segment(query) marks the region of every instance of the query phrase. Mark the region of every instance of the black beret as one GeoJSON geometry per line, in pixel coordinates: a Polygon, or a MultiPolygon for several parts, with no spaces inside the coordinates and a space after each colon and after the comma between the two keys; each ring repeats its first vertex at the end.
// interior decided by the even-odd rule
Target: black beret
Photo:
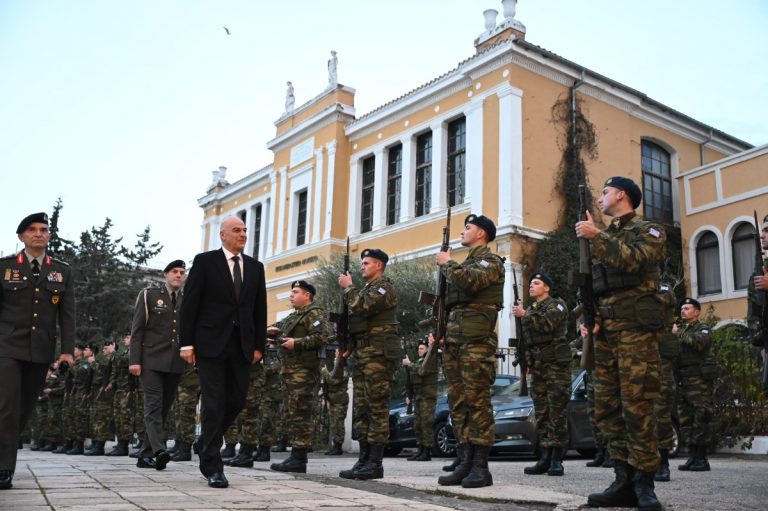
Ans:
{"type": "Polygon", "coordinates": [[[609,186],[624,191],[629,197],[632,203],[634,210],[638,208],[642,200],[642,192],[636,183],[632,180],[628,178],[619,176],[615,176],[610,178],[605,182],[604,186],[609,186]]]}
{"type": "Polygon", "coordinates": [[[496,236],[496,227],[493,221],[487,217],[483,215],[470,214],[465,218],[464,225],[471,224],[475,225],[485,231],[487,235],[487,241],[489,242],[494,240],[496,236]]]}
{"type": "Polygon", "coordinates": [[[530,280],[538,279],[539,280],[546,284],[549,287],[553,289],[554,285],[553,281],[550,276],[545,273],[541,272],[537,272],[530,277],[530,280]]]}
{"type": "Polygon", "coordinates": [[[83,350],[84,348],[85,350],[86,344],[83,342],[76,342],[75,344],[75,348],[83,350]]]}
{"type": "Polygon", "coordinates": [[[104,342],[104,346],[110,345],[114,345],[115,343],[115,341],[113,340],[107,340],[104,342]]]}
{"type": "Polygon", "coordinates": [[[381,261],[386,265],[389,258],[387,254],[383,251],[379,249],[364,249],[361,254],[361,259],[366,258],[364,257],[369,257],[377,259],[381,261]]]}
{"type": "Polygon", "coordinates": [[[423,341],[419,341],[418,346],[424,346],[428,348],[429,346],[427,341],[421,340],[423,341]]]}
{"type": "Polygon", "coordinates": [[[299,280],[292,283],[291,289],[296,288],[300,288],[310,293],[314,296],[316,293],[316,288],[309,283],[303,280],[299,280]]]}
{"type": "Polygon", "coordinates": [[[163,273],[166,273],[175,268],[180,268],[185,269],[186,267],[186,263],[182,260],[174,260],[167,265],[163,271],[163,273]]]}
{"type": "Polygon", "coordinates": [[[91,351],[96,352],[98,349],[98,344],[95,342],[90,342],[85,344],[85,348],[91,349],[91,351]]]}
{"type": "Polygon", "coordinates": [[[43,212],[32,214],[24,218],[19,225],[16,232],[17,234],[21,234],[23,232],[33,223],[43,223],[47,225],[49,223],[47,214],[43,212]]]}
{"type": "Polygon", "coordinates": [[[693,305],[696,309],[701,310],[701,306],[700,302],[692,298],[685,298],[681,304],[681,308],[683,304],[684,305],[688,304],[693,305]]]}

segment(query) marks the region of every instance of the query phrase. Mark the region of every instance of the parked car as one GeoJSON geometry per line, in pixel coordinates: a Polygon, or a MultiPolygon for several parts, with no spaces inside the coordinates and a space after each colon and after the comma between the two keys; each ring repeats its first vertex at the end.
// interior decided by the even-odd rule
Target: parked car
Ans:
{"type": "MultiPolygon", "coordinates": [[[[405,448],[413,448],[417,446],[414,428],[414,414],[407,413],[407,406],[404,398],[391,401],[389,418],[390,434],[384,453],[389,456],[396,456],[405,448]]],[[[452,456],[455,451],[455,442],[451,442],[453,434],[449,424],[450,413],[447,398],[447,385],[445,380],[438,382],[438,390],[433,427],[433,447],[432,452],[434,456],[452,456]]],[[[519,380],[519,376],[500,374],[496,378],[492,387],[494,394],[502,391],[519,380]]]]}
{"type": "MultiPolygon", "coordinates": [[[[495,429],[495,442],[491,453],[498,454],[513,453],[539,456],[539,444],[536,429],[534,405],[531,396],[519,397],[519,380],[496,393],[492,399],[494,409],[495,429]]],[[[596,448],[589,423],[585,379],[586,371],[581,371],[571,382],[571,398],[566,409],[566,421],[568,432],[568,448],[576,451],[583,456],[593,456],[596,448]]],[[[676,456],[678,449],[679,430],[676,416],[673,416],[675,439],[673,448],[670,452],[670,456],[676,456]]],[[[455,446],[455,440],[451,434],[448,445],[455,446]]]]}

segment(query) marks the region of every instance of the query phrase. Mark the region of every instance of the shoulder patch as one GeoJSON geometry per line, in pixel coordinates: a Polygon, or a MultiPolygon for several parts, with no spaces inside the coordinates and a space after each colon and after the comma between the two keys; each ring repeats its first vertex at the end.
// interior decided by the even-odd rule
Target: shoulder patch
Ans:
{"type": "Polygon", "coordinates": [[[382,287],[379,287],[377,291],[382,295],[385,295],[387,292],[387,290],[382,287]]]}
{"type": "Polygon", "coordinates": [[[660,234],[660,232],[656,229],[652,227],[648,230],[649,234],[657,238],[659,238],[660,234]]]}
{"type": "Polygon", "coordinates": [[[558,303],[556,307],[557,307],[558,310],[562,312],[563,310],[564,312],[565,308],[562,304],[558,303]]]}
{"type": "Polygon", "coordinates": [[[705,334],[708,334],[709,332],[709,330],[705,328],[706,329],[702,329],[701,332],[705,334]]]}
{"type": "Polygon", "coordinates": [[[316,320],[313,324],[312,322],[312,326],[315,327],[321,324],[320,320],[316,320]]]}
{"type": "Polygon", "coordinates": [[[479,264],[484,267],[484,268],[489,266],[489,265],[488,261],[484,260],[481,260],[479,264]]]}

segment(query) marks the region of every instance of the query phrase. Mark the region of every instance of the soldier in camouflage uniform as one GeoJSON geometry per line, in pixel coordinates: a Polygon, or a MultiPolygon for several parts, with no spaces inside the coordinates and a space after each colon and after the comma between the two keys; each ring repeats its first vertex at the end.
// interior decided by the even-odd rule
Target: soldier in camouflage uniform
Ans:
{"type": "Polygon", "coordinates": [[[471,214],[465,218],[461,239],[462,245],[470,249],[466,259],[460,264],[452,259],[450,250],[437,253],[437,263],[448,284],[445,304],[448,315],[447,334],[443,351],[443,369],[448,385],[448,398],[454,430],[459,444],[457,455],[461,460],[452,473],[438,478],[440,485],[461,485],[470,489],[493,485],[492,476],[488,469],[488,457],[494,441],[494,421],[491,400],[491,387],[495,379],[498,341],[495,331],[498,312],[503,306],[503,290],[505,278],[504,260],[492,252],[487,245],[496,238],[496,225],[486,216],[471,214]]]}
{"type": "Polygon", "coordinates": [[[76,435],[74,411],[76,407],[72,406],[74,400],[73,396],[74,388],[74,378],[77,365],[83,354],[84,343],[76,342],[74,349],[74,364],[66,364],[66,370],[60,368],[64,382],[64,391],[62,403],[62,434],[65,440],[58,448],[53,451],[54,454],[66,454],[69,450],[73,448],[76,435]]]}
{"type": "Polygon", "coordinates": [[[85,344],[82,358],[75,365],[74,371],[73,390],[70,403],[68,404],[73,410],[74,436],[73,447],[65,454],[72,455],[80,455],[84,454],[84,442],[86,438],[90,437],[90,395],[92,380],[92,365],[94,361],[94,344],[85,344]]]}
{"type": "Polygon", "coordinates": [[[105,455],[104,448],[106,442],[112,440],[113,436],[110,432],[110,422],[112,418],[112,409],[114,393],[110,383],[114,350],[114,341],[108,340],[104,344],[100,355],[96,356],[96,361],[93,366],[93,386],[91,406],[92,443],[90,448],[83,453],[88,456],[98,456],[105,455]]]}
{"type": "Polygon", "coordinates": [[[353,405],[355,409],[353,415],[360,445],[359,459],[352,468],[340,472],[340,477],[369,480],[383,478],[382,460],[385,446],[389,436],[389,407],[390,393],[396,362],[401,356],[397,327],[396,311],[397,295],[391,283],[384,273],[389,256],[380,249],[364,249],[361,254],[361,273],[366,284],[359,290],[355,287],[349,274],[340,275],[339,284],[345,294],[349,311],[349,323],[350,345],[355,351],[356,359],[352,375],[354,388],[353,405]]]}
{"type": "Polygon", "coordinates": [[[245,405],[225,434],[225,443],[229,445],[240,443],[240,448],[236,456],[224,462],[225,465],[236,467],[247,468],[253,467],[253,455],[258,443],[259,420],[261,399],[264,391],[265,381],[263,363],[251,364],[250,371],[250,382],[245,405]]]}
{"type": "Polygon", "coordinates": [[[675,379],[676,367],[679,350],[677,336],[671,332],[676,316],[675,312],[677,303],[673,287],[667,283],[662,283],[659,294],[664,304],[663,318],[664,324],[660,337],[659,353],[660,357],[661,396],[655,401],[654,410],[656,421],[658,447],[661,460],[653,480],[665,482],[670,480],[669,461],[669,453],[674,445],[674,428],[672,420],[672,413],[677,394],[677,385],[675,379]]]}
{"type": "Polygon", "coordinates": [[[282,335],[280,341],[280,352],[283,363],[281,373],[282,382],[285,390],[284,403],[286,410],[284,424],[288,432],[292,446],[290,456],[281,463],[273,463],[269,468],[280,472],[306,473],[307,451],[312,447],[313,429],[313,417],[315,410],[317,392],[320,380],[320,350],[324,349],[330,330],[325,311],[314,303],[316,288],[306,281],[300,280],[292,283],[290,299],[294,311],[276,326],[268,327],[268,335],[282,335]]]}
{"type": "MultiPolygon", "coordinates": [[[[48,420],[50,425],[47,438],[49,442],[45,450],[49,451],[53,451],[57,449],[62,445],[63,439],[63,418],[62,409],[65,390],[66,379],[66,371],[60,371],[61,364],[57,361],[54,365],[54,370],[50,382],[43,391],[48,397],[48,411],[47,409],[48,420]]],[[[68,363],[63,366],[68,368],[68,363]]]]}
{"type": "MultiPolygon", "coordinates": [[[[763,390],[768,396],[768,258],[762,258],[762,275],[753,274],[750,278],[748,286],[748,307],[747,318],[752,344],[762,349],[763,364],[763,390]]],[[[763,251],[768,250],[768,215],[766,215],[760,228],[761,247],[763,251]]]]}
{"type": "MultiPolygon", "coordinates": [[[[405,371],[408,371],[413,388],[414,400],[413,404],[414,420],[414,429],[418,447],[417,452],[406,459],[409,461],[430,461],[433,442],[433,429],[435,409],[437,397],[437,382],[438,376],[437,371],[430,371],[423,366],[428,349],[427,342],[420,342],[418,346],[418,354],[419,358],[416,364],[411,363],[407,353],[402,362],[405,371]]],[[[406,395],[406,404],[411,404],[408,397],[406,395]]],[[[429,341],[434,343],[434,338],[429,341]]]]}
{"type": "Polygon", "coordinates": [[[196,425],[197,407],[200,396],[200,382],[194,365],[187,364],[182,374],[178,385],[175,405],[176,413],[176,437],[179,443],[177,452],[172,455],[172,461],[191,461],[192,446],[196,438],[196,425]]]}
{"type": "Polygon", "coordinates": [[[285,452],[287,443],[283,434],[282,420],[283,406],[283,394],[282,383],[280,374],[282,365],[279,349],[272,340],[268,340],[264,363],[265,390],[262,399],[262,405],[260,411],[259,448],[254,461],[262,462],[271,461],[271,452],[285,452]],[[277,450],[272,445],[281,444],[277,446],[277,450]]]}
{"type": "Polygon", "coordinates": [[[661,226],[644,220],[634,212],[642,200],[642,192],[632,180],[624,177],[612,177],[606,181],[598,202],[603,213],[613,217],[608,228],[601,231],[594,222],[590,212],[586,211],[586,220],[577,222],[575,231],[578,237],[591,240],[593,263],[593,285],[598,307],[600,335],[595,337],[595,407],[598,426],[608,439],[610,455],[615,461],[616,480],[603,492],[589,495],[587,505],[603,507],[639,507],[650,510],[662,509],[654,491],[654,476],[660,461],[657,443],[653,402],[660,397],[660,379],[659,330],[661,326],[662,309],[658,295],[660,281],[660,264],[665,258],[665,232],[661,226]]]}
{"type": "Polygon", "coordinates": [[[54,370],[50,366],[46,375],[44,386],[40,393],[35,404],[35,408],[33,413],[35,418],[34,439],[34,443],[30,446],[30,450],[35,451],[45,451],[48,444],[47,438],[51,426],[48,414],[49,399],[48,395],[43,391],[52,384],[54,370]]]}
{"type": "Polygon", "coordinates": [[[349,373],[345,364],[345,368],[339,378],[333,378],[327,367],[321,367],[321,376],[326,384],[327,392],[327,399],[330,417],[329,422],[330,434],[332,443],[325,455],[343,455],[342,447],[345,436],[345,424],[349,403],[348,385],[349,377],[349,373]]]}
{"type": "Polygon", "coordinates": [[[530,279],[528,295],[536,301],[526,309],[519,303],[513,307],[512,312],[515,316],[520,318],[524,329],[532,381],[531,389],[535,412],[537,434],[541,451],[541,456],[537,463],[524,469],[524,473],[536,475],[546,473],[551,476],[561,476],[565,473],[561,462],[568,442],[565,412],[571,394],[570,349],[566,336],[567,331],[568,309],[564,300],[552,297],[550,293],[553,286],[553,280],[546,273],[535,273],[530,279]]]}
{"type": "Polygon", "coordinates": [[[713,417],[713,381],[717,376],[717,366],[711,348],[711,329],[699,321],[701,307],[699,301],[687,297],[681,306],[680,315],[684,323],[682,327],[674,326],[672,332],[678,336],[680,351],[678,359],[680,378],[680,401],[678,407],[682,440],[687,442],[689,447],[689,457],[685,464],[678,466],[679,470],[702,471],[709,471],[710,467],[707,457],[707,447],[710,440],[709,424],[713,417]]]}
{"type": "Polygon", "coordinates": [[[122,340],[123,347],[113,354],[112,368],[109,383],[113,391],[112,400],[112,406],[117,442],[111,451],[107,452],[105,456],[125,456],[129,454],[128,445],[132,436],[132,407],[130,401],[131,396],[129,386],[131,376],[129,370],[129,348],[131,339],[130,335],[126,335],[122,340]]]}

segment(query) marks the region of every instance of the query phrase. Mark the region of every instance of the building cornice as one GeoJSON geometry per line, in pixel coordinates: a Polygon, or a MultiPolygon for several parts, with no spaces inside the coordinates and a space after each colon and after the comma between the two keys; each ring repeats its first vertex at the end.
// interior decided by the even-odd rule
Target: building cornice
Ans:
{"type": "Polygon", "coordinates": [[[334,88],[325,90],[313,98],[292,111],[283,113],[279,119],[273,123],[277,127],[291,117],[298,115],[319,103],[320,102],[334,93],[338,91],[346,92],[354,95],[356,91],[354,88],[339,84],[334,88]]]}
{"type": "Polygon", "coordinates": [[[270,164],[219,190],[208,194],[198,199],[198,207],[205,208],[213,204],[220,203],[257,185],[262,180],[269,178],[273,171],[273,165],[270,164]]]}
{"type": "Polygon", "coordinates": [[[355,118],[355,111],[354,107],[338,103],[335,103],[312,117],[302,122],[298,125],[273,139],[267,142],[267,148],[273,151],[277,151],[285,148],[311,135],[318,130],[338,121],[347,123],[355,118]]]}

